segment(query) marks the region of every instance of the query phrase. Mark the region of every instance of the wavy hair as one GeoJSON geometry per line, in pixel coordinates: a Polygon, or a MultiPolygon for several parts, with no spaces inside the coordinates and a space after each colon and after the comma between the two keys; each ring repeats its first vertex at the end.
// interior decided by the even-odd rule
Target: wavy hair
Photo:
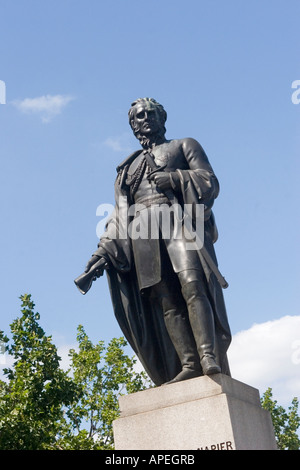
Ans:
{"type": "Polygon", "coordinates": [[[166,132],[165,123],[167,119],[167,114],[163,106],[154,99],[146,97],[147,98],[140,98],[134,101],[131,105],[131,107],[128,112],[129,123],[136,137],[141,143],[143,147],[149,146],[149,141],[150,139],[139,133],[139,131],[134,122],[133,109],[139,104],[151,103],[155,108],[158,114],[160,120],[161,126],[161,130],[155,137],[155,139],[160,138],[164,136],[166,132]]]}

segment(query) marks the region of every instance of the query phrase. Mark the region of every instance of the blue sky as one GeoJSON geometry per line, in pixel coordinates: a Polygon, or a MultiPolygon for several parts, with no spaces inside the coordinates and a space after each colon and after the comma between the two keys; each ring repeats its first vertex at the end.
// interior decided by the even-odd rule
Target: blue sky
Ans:
{"type": "Polygon", "coordinates": [[[113,184],[118,163],[139,147],[129,128],[127,114],[131,102],[138,97],[152,96],[163,104],[168,113],[167,138],[194,137],[202,144],[220,181],[221,191],[214,210],[220,235],[216,247],[220,268],[231,286],[224,293],[233,336],[232,356],[233,376],[261,389],[271,386],[286,400],[298,395],[300,390],[299,233],[299,173],[300,105],[292,102],[293,82],[300,79],[299,45],[300,41],[299,19],[300,5],[296,0],[269,0],[246,2],[239,0],[182,1],[90,0],[1,0],[1,58],[0,79],[6,83],[6,104],[0,104],[1,138],[0,206],[2,226],[0,240],[1,329],[9,332],[9,325],[19,314],[19,295],[31,292],[45,330],[63,350],[75,343],[77,325],[82,323],[93,342],[122,335],[113,314],[106,278],[99,280],[85,297],[74,286],[73,279],[80,274],[97,244],[96,227],[99,220],[95,213],[99,204],[113,203],[113,184]]]}

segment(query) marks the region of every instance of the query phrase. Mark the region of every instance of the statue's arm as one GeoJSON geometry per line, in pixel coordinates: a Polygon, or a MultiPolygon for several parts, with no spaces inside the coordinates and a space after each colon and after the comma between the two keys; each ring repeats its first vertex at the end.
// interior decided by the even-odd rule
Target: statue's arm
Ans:
{"type": "Polygon", "coordinates": [[[209,172],[213,174],[213,171],[206,154],[203,148],[197,140],[191,138],[187,138],[182,140],[182,150],[186,159],[191,170],[195,170],[200,169],[209,172]]]}
{"type": "Polygon", "coordinates": [[[200,199],[207,200],[213,200],[219,195],[219,183],[206,154],[199,142],[191,138],[185,138],[187,139],[182,139],[181,144],[182,151],[188,164],[188,170],[177,170],[180,176],[181,184],[182,184],[184,180],[188,179],[192,180],[194,187],[197,189],[200,199]]]}

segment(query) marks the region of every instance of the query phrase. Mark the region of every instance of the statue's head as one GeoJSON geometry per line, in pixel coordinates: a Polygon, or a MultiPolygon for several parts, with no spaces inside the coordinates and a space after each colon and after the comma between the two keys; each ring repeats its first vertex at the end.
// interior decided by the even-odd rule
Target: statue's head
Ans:
{"type": "Polygon", "coordinates": [[[167,114],[162,105],[152,98],[140,98],[133,102],[128,113],[130,125],[135,135],[144,147],[150,146],[151,143],[159,141],[164,138],[165,132],[166,134],[165,123],[167,118],[167,114]]]}

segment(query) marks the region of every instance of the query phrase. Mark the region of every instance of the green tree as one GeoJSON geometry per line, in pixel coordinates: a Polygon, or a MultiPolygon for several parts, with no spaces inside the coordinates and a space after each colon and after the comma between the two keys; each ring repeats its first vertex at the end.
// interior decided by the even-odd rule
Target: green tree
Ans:
{"type": "Polygon", "coordinates": [[[69,406],[76,398],[79,392],[74,382],[59,366],[59,358],[56,347],[52,343],[50,336],[46,336],[43,330],[39,325],[39,314],[33,312],[34,305],[29,294],[21,297],[22,303],[21,308],[22,316],[14,321],[11,325],[12,339],[12,345],[8,347],[8,339],[1,331],[0,340],[6,344],[6,350],[14,359],[13,367],[4,369],[4,373],[7,377],[8,382],[1,381],[0,386],[0,449],[33,450],[45,448],[53,443],[57,434],[60,430],[63,420],[63,406],[69,406]]]}
{"type": "Polygon", "coordinates": [[[119,408],[118,399],[122,394],[136,392],[144,389],[150,384],[145,373],[136,371],[136,359],[128,356],[123,352],[127,344],[124,338],[112,338],[106,349],[103,340],[94,346],[90,341],[81,324],[78,328],[77,338],[80,351],[70,350],[71,366],[75,383],[81,390],[81,399],[69,407],[67,413],[72,429],[68,436],[61,441],[61,446],[67,449],[71,443],[73,449],[81,447],[84,443],[91,449],[114,449],[112,423],[119,415],[119,408]]]}
{"type": "Polygon", "coordinates": [[[295,397],[293,400],[287,411],[281,406],[278,405],[276,400],[273,400],[272,388],[268,388],[261,399],[262,407],[270,412],[273,424],[275,436],[279,450],[300,450],[300,440],[297,431],[300,425],[300,417],[298,413],[299,400],[295,397]]]}
{"type": "Polygon", "coordinates": [[[50,336],[47,336],[39,324],[40,316],[34,312],[34,305],[30,295],[26,294],[21,297],[21,317],[16,319],[11,325],[11,346],[9,339],[0,330],[0,344],[5,346],[6,352],[14,358],[13,367],[4,369],[5,381],[0,381],[0,449],[21,450],[56,449],[84,450],[113,448],[112,421],[119,415],[118,398],[123,393],[130,393],[144,389],[149,383],[144,372],[136,372],[136,359],[128,357],[123,350],[127,344],[124,338],[113,339],[106,348],[102,341],[95,345],[90,341],[82,326],[78,326],[78,351],[71,350],[69,354],[71,362],[70,368],[67,372],[60,368],[60,358],[50,336]]]}

